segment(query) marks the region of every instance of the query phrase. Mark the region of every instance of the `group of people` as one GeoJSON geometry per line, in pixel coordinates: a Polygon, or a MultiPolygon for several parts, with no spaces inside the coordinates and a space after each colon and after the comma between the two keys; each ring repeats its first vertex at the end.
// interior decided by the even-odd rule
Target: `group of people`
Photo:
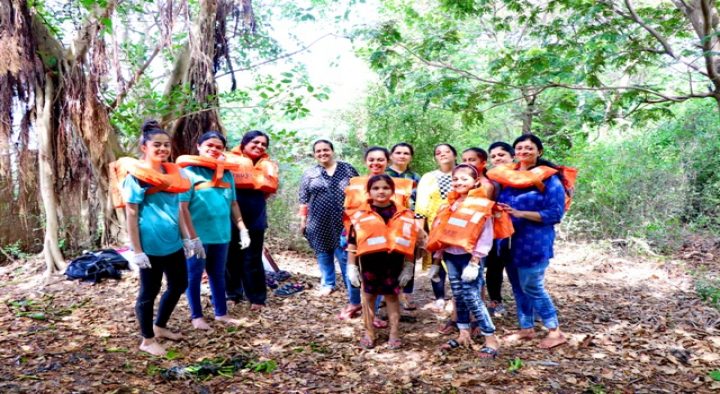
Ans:
{"type": "Polygon", "coordinates": [[[448,335],[459,330],[459,335],[442,346],[448,350],[472,344],[474,338],[485,338],[477,357],[495,359],[500,345],[492,319],[505,313],[501,289],[505,270],[511,284],[516,304],[519,330],[503,339],[506,343],[533,339],[535,320],[540,319],[549,332],[539,343],[540,348],[552,348],[567,342],[560,328],[556,309],[544,286],[544,274],[553,255],[554,225],[560,222],[571,197],[561,168],[542,158],[544,145],[536,135],[523,135],[510,144],[501,141],[490,144],[488,151],[474,146],[463,151],[459,165],[457,150],[447,142],[437,145],[434,150],[437,169],[421,176],[409,169],[415,151],[409,143],[397,143],[389,150],[375,146],[367,149],[364,156],[367,175],[363,176],[350,164],[336,159],[333,144],[327,140],[317,140],[312,147],[317,164],[303,173],[299,193],[301,230],[315,253],[321,274],[320,296],[325,296],[336,290],[334,261],[338,260],[348,297],[348,304],[337,316],[341,319],[350,319],[362,314],[366,330],[358,343],[365,348],[375,347],[376,329],[390,326],[388,348],[395,349],[402,345],[398,327],[401,309],[412,310],[417,308],[412,298],[416,260],[421,260],[431,279],[435,309],[445,309],[445,282],[448,278],[453,296],[452,318],[438,331],[448,335]],[[386,303],[388,322],[376,315],[381,297],[386,303]]]}
{"type": "Polygon", "coordinates": [[[253,311],[262,310],[267,297],[262,256],[265,231],[267,227],[266,198],[277,190],[277,167],[266,154],[270,139],[264,132],[255,130],[244,135],[239,146],[228,152],[226,138],[218,131],[207,131],[197,141],[198,155],[182,155],[173,163],[169,161],[172,152],[170,135],[153,120],[143,125],[140,141],[141,160],[124,158],[113,164],[113,175],[118,177],[116,207],[124,207],[129,238],[134,254],[131,263],[139,268],[140,288],[135,307],[135,312],[143,339],[139,349],[154,355],[163,355],[167,350],[156,338],[179,340],[182,334],[168,329],[166,325],[181,295],[186,292],[193,327],[202,330],[212,329],[203,315],[200,293],[203,273],[207,273],[212,299],[215,320],[226,324],[239,324],[228,315],[228,301],[237,303],[247,298],[253,311]],[[161,289],[163,274],[168,286],[160,299],[155,320],[153,314],[155,300],[161,289]]]}
{"type": "MultiPolygon", "coordinates": [[[[327,296],[336,290],[335,260],[339,263],[348,301],[337,317],[344,320],[363,315],[365,330],[358,344],[367,349],[375,346],[377,329],[389,327],[389,349],[402,347],[399,328],[400,311],[417,309],[412,297],[417,259],[429,273],[437,309],[445,309],[445,282],[448,278],[454,301],[451,319],[439,331],[444,334],[460,333],[442,346],[447,349],[470,345],[476,338],[485,338],[478,357],[494,359],[500,346],[492,318],[505,313],[501,291],[504,269],[514,293],[519,329],[504,341],[533,340],[535,320],[540,319],[549,332],[538,346],[549,349],[565,342],[553,302],[544,287],[544,275],[553,254],[554,225],[561,221],[569,199],[561,168],[543,159],[543,143],[535,135],[523,135],[510,144],[501,141],[491,144],[488,151],[475,147],[464,150],[458,165],[456,148],[447,143],[436,145],[434,152],[437,169],[420,176],[409,168],[415,151],[409,143],[397,143],[390,149],[374,146],[364,153],[367,175],[361,176],[351,164],[336,159],[332,142],[322,139],[312,145],[316,165],[304,171],[299,190],[300,229],[315,253],[322,277],[318,296],[327,296]],[[387,322],[377,316],[382,301],[386,304],[387,322]]],[[[144,123],[140,140],[141,159],[118,159],[111,172],[119,179],[116,206],[125,209],[128,233],[134,254],[132,263],[139,268],[140,286],[135,309],[143,339],[139,349],[158,356],[167,351],[157,338],[180,339],[182,334],[167,329],[168,320],[182,294],[186,293],[193,327],[202,330],[213,329],[203,315],[200,292],[204,272],[208,277],[215,320],[227,324],[239,323],[228,315],[228,303],[248,299],[254,312],[263,309],[267,295],[262,257],[267,218],[266,198],[278,190],[278,167],[268,156],[269,135],[256,130],[245,133],[239,146],[229,151],[225,137],[217,131],[207,131],[197,141],[197,155],[182,155],[172,162],[171,137],[154,120],[144,123]],[[153,320],[154,303],[161,289],[163,274],[168,282],[153,320]]]]}

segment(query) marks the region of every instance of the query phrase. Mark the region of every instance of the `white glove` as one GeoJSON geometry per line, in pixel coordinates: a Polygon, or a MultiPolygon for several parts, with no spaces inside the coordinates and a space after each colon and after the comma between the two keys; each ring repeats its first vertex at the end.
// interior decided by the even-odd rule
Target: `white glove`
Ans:
{"type": "Polygon", "coordinates": [[[196,237],[192,239],[183,239],[183,246],[185,253],[186,258],[191,258],[189,257],[195,256],[200,259],[206,259],[206,254],[203,245],[200,239],[196,237]]]}
{"type": "Polygon", "coordinates": [[[133,255],[132,264],[133,264],[140,269],[148,269],[152,268],[151,265],[150,261],[148,257],[145,253],[138,253],[133,255]]]}
{"type": "Polygon", "coordinates": [[[240,249],[245,249],[249,247],[251,243],[249,232],[247,229],[241,229],[239,230],[239,234],[240,242],[239,240],[240,249]]]}
{"type": "Polygon", "coordinates": [[[464,268],[462,273],[461,275],[461,279],[465,282],[471,282],[477,279],[479,272],[480,267],[479,264],[475,264],[471,263],[464,268]]]}
{"type": "Polygon", "coordinates": [[[403,268],[398,278],[400,287],[404,287],[412,280],[414,272],[414,263],[409,261],[405,261],[403,268]]]}
{"type": "Polygon", "coordinates": [[[440,273],[440,265],[436,265],[435,264],[431,265],[428,271],[428,275],[431,279],[431,281],[436,282],[440,282],[439,271],[440,273]]]}
{"type": "Polygon", "coordinates": [[[361,279],[359,269],[357,265],[352,264],[348,264],[347,267],[347,271],[346,273],[351,283],[354,287],[360,287],[361,283],[361,279]]]}

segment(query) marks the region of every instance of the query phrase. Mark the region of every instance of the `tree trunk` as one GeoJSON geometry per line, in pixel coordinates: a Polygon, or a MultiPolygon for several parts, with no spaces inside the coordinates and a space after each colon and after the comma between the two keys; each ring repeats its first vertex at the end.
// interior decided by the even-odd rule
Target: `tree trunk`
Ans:
{"type": "Polygon", "coordinates": [[[523,124],[522,125],[522,135],[532,134],[532,127],[533,117],[538,113],[536,105],[537,94],[529,89],[523,89],[522,92],[526,105],[525,109],[521,115],[523,124]]]}
{"type": "Polygon", "coordinates": [[[50,275],[65,267],[64,259],[58,245],[58,228],[57,197],[54,186],[54,165],[52,143],[53,136],[52,117],[53,98],[55,91],[52,78],[46,78],[44,90],[42,86],[36,86],[36,127],[38,139],[39,155],[39,167],[40,189],[45,212],[46,223],[43,253],[46,264],[46,274],[50,275]]]}

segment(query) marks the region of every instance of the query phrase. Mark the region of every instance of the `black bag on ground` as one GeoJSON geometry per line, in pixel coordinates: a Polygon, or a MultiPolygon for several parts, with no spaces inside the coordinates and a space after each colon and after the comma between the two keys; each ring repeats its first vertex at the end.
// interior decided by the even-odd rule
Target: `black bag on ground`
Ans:
{"type": "Polygon", "coordinates": [[[128,261],[112,248],[93,252],[87,252],[73,260],[68,266],[64,274],[67,276],[68,280],[80,279],[82,281],[91,281],[98,284],[103,278],[109,278],[119,280],[121,276],[120,270],[125,270],[129,269],[128,261]]]}

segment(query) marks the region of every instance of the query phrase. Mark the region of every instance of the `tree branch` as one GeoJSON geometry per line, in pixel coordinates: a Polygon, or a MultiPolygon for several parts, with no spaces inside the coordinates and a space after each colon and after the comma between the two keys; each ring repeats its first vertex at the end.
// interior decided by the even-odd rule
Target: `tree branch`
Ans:
{"type": "Polygon", "coordinates": [[[136,70],[132,77],[128,82],[122,89],[118,94],[115,99],[110,106],[110,111],[115,110],[122,102],[128,93],[135,85],[154,59],[159,53],[161,49],[167,45],[167,40],[161,40],[155,48],[149,57],[141,67],[136,70]]]}
{"type": "Polygon", "coordinates": [[[663,47],[666,53],[675,59],[678,59],[672,48],[666,38],[664,37],[652,27],[647,24],[636,12],[632,4],[631,0],[623,0],[629,12],[632,19],[641,26],[653,36],[663,47]]]}
{"type": "Polygon", "coordinates": [[[706,67],[709,77],[715,86],[715,91],[720,91],[720,81],[718,78],[718,74],[715,65],[715,58],[711,53],[713,45],[713,40],[711,36],[712,32],[712,16],[711,18],[712,9],[709,5],[706,0],[700,0],[701,9],[703,20],[703,35],[702,40],[703,56],[705,60],[706,67]]]}

